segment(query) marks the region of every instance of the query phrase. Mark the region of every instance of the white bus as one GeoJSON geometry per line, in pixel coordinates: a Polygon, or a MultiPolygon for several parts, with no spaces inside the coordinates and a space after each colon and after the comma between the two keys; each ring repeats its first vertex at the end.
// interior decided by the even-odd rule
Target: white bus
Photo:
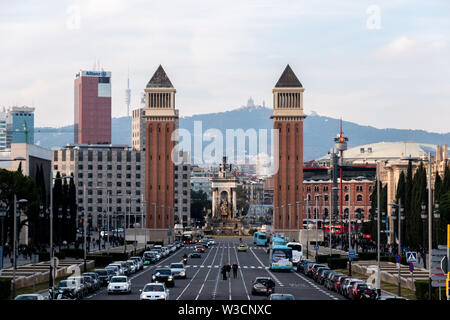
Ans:
{"type": "Polygon", "coordinates": [[[285,245],[287,246],[291,248],[292,248],[292,261],[294,265],[296,265],[302,260],[303,254],[303,248],[301,243],[297,242],[289,242],[285,245]]]}

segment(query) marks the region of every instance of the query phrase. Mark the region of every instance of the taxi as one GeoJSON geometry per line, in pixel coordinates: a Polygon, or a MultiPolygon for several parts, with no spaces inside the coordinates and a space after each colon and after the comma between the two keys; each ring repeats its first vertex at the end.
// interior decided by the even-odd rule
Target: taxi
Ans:
{"type": "Polygon", "coordinates": [[[247,250],[247,246],[244,244],[240,244],[237,249],[239,253],[240,252],[246,252],[247,250]]]}

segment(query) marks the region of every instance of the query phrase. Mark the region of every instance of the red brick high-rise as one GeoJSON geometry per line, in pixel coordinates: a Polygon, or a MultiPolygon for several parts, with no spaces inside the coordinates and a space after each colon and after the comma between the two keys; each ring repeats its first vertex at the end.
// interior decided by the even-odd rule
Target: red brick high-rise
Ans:
{"type": "Polygon", "coordinates": [[[175,141],[172,141],[172,134],[178,127],[178,111],[175,107],[175,95],[176,91],[170,81],[161,65],[160,65],[148,83],[145,90],[146,106],[145,110],[146,126],[146,194],[147,212],[146,227],[153,230],[154,237],[164,239],[167,235],[167,230],[174,225],[174,163],[172,160],[172,152],[175,146],[175,141]]]}
{"type": "Polygon", "coordinates": [[[298,239],[299,230],[302,229],[303,200],[303,120],[307,117],[303,112],[303,89],[302,85],[292,70],[288,64],[273,90],[273,101],[274,111],[271,117],[273,119],[274,129],[278,129],[279,133],[278,146],[279,154],[274,156],[275,165],[274,180],[274,213],[273,224],[275,232],[281,232],[294,238],[298,239]]]}
{"type": "Polygon", "coordinates": [[[103,71],[81,71],[76,74],[74,84],[74,144],[111,144],[111,72],[103,71]]]}

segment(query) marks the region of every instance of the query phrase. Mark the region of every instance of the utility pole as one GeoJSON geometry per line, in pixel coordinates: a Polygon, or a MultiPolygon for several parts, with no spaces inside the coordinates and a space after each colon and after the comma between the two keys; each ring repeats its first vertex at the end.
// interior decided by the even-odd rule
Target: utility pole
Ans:
{"type": "Polygon", "coordinates": [[[380,198],[380,177],[379,162],[377,161],[376,173],[377,179],[377,293],[379,297],[381,294],[381,285],[380,281],[381,275],[380,254],[380,219],[381,221],[380,214],[380,205],[381,207],[380,198]]]}
{"type": "Polygon", "coordinates": [[[429,152],[428,155],[428,211],[428,255],[429,277],[429,300],[433,299],[432,298],[432,267],[431,269],[432,263],[432,181],[432,171],[431,156],[431,152],[429,152]]]}

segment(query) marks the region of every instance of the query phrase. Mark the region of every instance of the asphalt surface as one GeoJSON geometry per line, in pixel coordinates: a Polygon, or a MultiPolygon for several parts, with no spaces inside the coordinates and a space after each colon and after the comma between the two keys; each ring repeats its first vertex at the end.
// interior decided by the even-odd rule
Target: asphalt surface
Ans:
{"type": "MultiPolygon", "coordinates": [[[[344,300],[341,296],[332,292],[317,284],[313,280],[295,272],[277,271],[269,270],[269,256],[266,252],[266,248],[255,246],[251,239],[243,239],[248,246],[247,252],[238,252],[239,239],[235,238],[214,239],[216,244],[205,250],[201,258],[189,258],[186,267],[187,279],[175,279],[175,287],[169,288],[169,300],[266,300],[265,296],[251,295],[251,288],[254,278],[262,276],[270,276],[276,282],[275,293],[290,293],[298,300],[344,300]],[[236,262],[239,266],[237,278],[233,278],[232,270],[227,280],[222,280],[221,267],[226,263],[231,265],[236,262]]],[[[150,283],[153,270],[158,267],[169,267],[170,263],[181,262],[184,254],[191,254],[194,245],[187,245],[156,264],[148,266],[144,266],[144,270],[130,276],[132,284],[132,293],[108,295],[105,287],[85,298],[87,300],[138,300],[140,294],[139,289],[144,288],[145,284],[150,283]]]]}

